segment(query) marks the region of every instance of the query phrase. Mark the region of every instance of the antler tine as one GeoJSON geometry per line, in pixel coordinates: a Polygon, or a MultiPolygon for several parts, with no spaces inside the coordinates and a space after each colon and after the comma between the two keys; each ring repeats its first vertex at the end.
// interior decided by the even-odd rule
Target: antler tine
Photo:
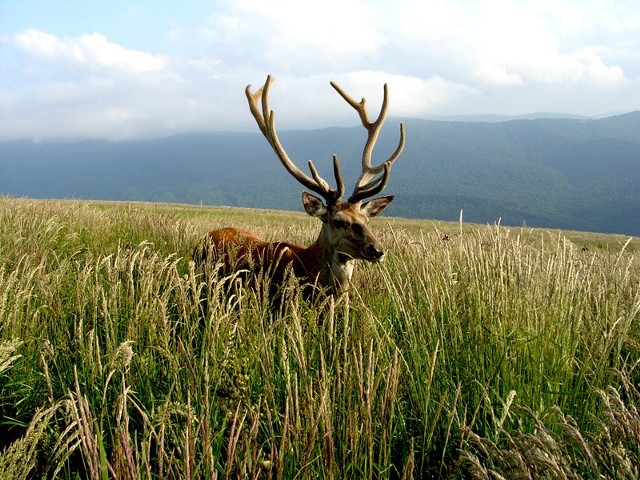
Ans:
{"type": "Polygon", "coordinates": [[[280,143],[275,127],[275,112],[269,108],[268,94],[273,77],[268,74],[265,84],[254,93],[251,92],[251,85],[247,85],[245,91],[251,112],[255,119],[260,130],[269,143],[284,167],[296,180],[307,188],[321,195],[330,205],[338,202],[344,193],[344,185],[340,171],[337,157],[334,155],[333,162],[337,188],[333,190],[326,180],[320,177],[312,161],[307,161],[313,178],[310,177],[303,172],[293,163],[280,143]],[[261,106],[257,105],[260,101],[261,106]]]}
{"type": "Polygon", "coordinates": [[[386,186],[391,166],[399,156],[405,146],[405,138],[404,125],[400,123],[400,137],[398,145],[395,150],[387,160],[376,166],[371,166],[371,157],[381,128],[386,118],[388,107],[388,86],[384,83],[383,92],[383,100],[379,115],[375,121],[371,121],[366,110],[366,99],[362,98],[360,102],[356,101],[345,92],[335,83],[330,82],[333,87],[357,112],[368,134],[362,156],[362,172],[357,181],[353,192],[347,201],[353,203],[380,193],[386,186]],[[371,180],[371,179],[382,172],[382,176],[371,180]]]}
{"type": "Polygon", "coordinates": [[[351,204],[373,196],[383,191],[387,184],[391,167],[403,150],[405,143],[405,135],[404,124],[400,122],[400,139],[397,148],[386,161],[377,166],[365,171],[361,174],[354,190],[348,200],[351,204]],[[377,177],[365,184],[361,185],[363,181],[365,181],[377,174],[382,170],[382,176],[377,177]]]}

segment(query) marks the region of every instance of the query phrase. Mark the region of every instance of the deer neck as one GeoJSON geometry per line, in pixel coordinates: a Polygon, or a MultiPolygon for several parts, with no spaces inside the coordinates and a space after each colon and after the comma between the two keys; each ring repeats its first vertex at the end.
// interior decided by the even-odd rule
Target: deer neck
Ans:
{"type": "Polygon", "coordinates": [[[326,288],[332,293],[339,294],[346,290],[349,285],[353,272],[355,262],[354,259],[342,253],[337,251],[335,246],[331,242],[327,226],[323,224],[321,231],[316,241],[307,250],[311,262],[314,266],[314,275],[320,285],[326,288]]]}

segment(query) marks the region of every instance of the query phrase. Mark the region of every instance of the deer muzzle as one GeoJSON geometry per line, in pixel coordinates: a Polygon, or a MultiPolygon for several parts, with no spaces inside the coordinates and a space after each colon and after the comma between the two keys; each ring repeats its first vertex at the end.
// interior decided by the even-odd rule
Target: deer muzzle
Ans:
{"type": "Polygon", "coordinates": [[[381,245],[371,244],[366,247],[365,252],[364,259],[373,262],[380,262],[383,258],[385,253],[383,248],[381,245]]]}

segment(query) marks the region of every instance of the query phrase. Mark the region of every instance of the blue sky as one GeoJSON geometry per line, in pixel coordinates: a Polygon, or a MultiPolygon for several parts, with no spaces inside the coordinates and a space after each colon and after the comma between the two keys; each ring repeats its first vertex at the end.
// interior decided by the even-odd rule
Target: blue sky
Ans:
{"type": "Polygon", "coordinates": [[[366,96],[372,110],[378,106],[384,82],[390,85],[390,116],[425,117],[434,115],[521,114],[536,112],[557,112],[593,116],[640,110],[640,9],[636,0],[520,0],[326,0],[317,3],[299,0],[159,1],[68,1],[0,0],[0,139],[149,138],[187,131],[256,130],[243,93],[247,83],[259,86],[270,72],[276,77],[270,101],[277,113],[279,129],[357,124],[357,117],[328,85],[333,79],[356,98],[366,96]]]}

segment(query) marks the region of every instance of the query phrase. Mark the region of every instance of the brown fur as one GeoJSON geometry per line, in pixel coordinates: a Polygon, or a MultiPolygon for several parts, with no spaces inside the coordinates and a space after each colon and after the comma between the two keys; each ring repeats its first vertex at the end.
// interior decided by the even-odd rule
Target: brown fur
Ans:
{"type": "Polygon", "coordinates": [[[305,295],[308,296],[319,288],[330,294],[343,292],[347,288],[351,278],[355,259],[361,259],[373,262],[380,261],[384,254],[382,247],[372,234],[367,226],[369,217],[377,215],[393,198],[392,196],[379,198],[365,204],[351,204],[347,203],[329,207],[324,206],[320,200],[305,192],[303,196],[305,208],[310,215],[318,217],[322,220],[322,228],[316,241],[308,247],[282,242],[268,242],[250,231],[229,227],[210,231],[202,245],[194,250],[194,260],[201,268],[205,263],[214,264],[221,260],[224,274],[228,275],[241,270],[252,272],[261,268],[267,268],[272,286],[276,288],[282,285],[289,273],[293,273],[300,283],[305,286],[305,295]],[[341,222],[341,227],[336,226],[336,222],[341,222]]]}
{"type": "Polygon", "coordinates": [[[319,278],[321,269],[317,249],[312,246],[308,248],[298,245],[282,242],[269,243],[251,231],[229,227],[209,232],[202,246],[193,253],[196,264],[202,265],[206,262],[214,263],[222,260],[223,274],[228,275],[241,270],[253,272],[262,268],[267,268],[273,292],[282,285],[289,274],[293,273],[300,283],[305,286],[305,296],[311,296],[316,287],[320,286],[319,278]]]}
{"type": "Polygon", "coordinates": [[[208,245],[205,253],[206,257],[214,253],[212,260],[223,260],[225,273],[229,274],[241,269],[251,270],[255,265],[265,265],[274,266],[272,282],[281,283],[284,279],[287,268],[290,264],[296,277],[312,282],[317,274],[318,269],[316,265],[312,265],[308,260],[309,255],[304,247],[284,242],[270,243],[250,231],[228,227],[211,231],[207,236],[208,245]]]}

